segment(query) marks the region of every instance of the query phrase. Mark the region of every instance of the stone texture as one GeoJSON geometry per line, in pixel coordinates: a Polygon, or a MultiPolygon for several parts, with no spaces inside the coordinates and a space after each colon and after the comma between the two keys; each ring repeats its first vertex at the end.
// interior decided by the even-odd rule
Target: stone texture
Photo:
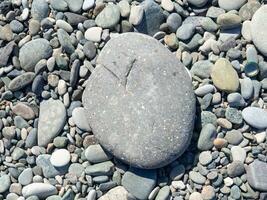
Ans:
{"type": "Polygon", "coordinates": [[[108,191],[105,195],[101,196],[98,200],[132,200],[132,199],[129,194],[125,188],[121,186],[118,186],[108,191]]]}
{"type": "Polygon", "coordinates": [[[248,166],[246,170],[247,172],[247,178],[249,185],[253,187],[255,189],[262,191],[267,191],[267,181],[266,183],[267,177],[267,172],[266,174],[267,168],[267,163],[257,160],[256,160],[248,166]]]}
{"type": "Polygon", "coordinates": [[[51,100],[46,100],[41,103],[40,108],[39,118],[38,127],[38,145],[41,146],[45,146],[55,138],[59,133],[62,129],[65,123],[66,119],[66,111],[65,107],[61,101],[60,100],[56,100],[50,99],[51,100]]]}
{"type": "Polygon", "coordinates": [[[190,80],[185,69],[168,50],[155,40],[147,36],[136,33],[125,33],[111,40],[103,49],[97,60],[98,65],[90,77],[86,88],[83,94],[83,102],[86,112],[86,116],[91,127],[96,137],[105,148],[120,159],[136,167],[149,168],[157,168],[166,165],[175,159],[184,152],[191,138],[194,120],[195,102],[190,80]]]}

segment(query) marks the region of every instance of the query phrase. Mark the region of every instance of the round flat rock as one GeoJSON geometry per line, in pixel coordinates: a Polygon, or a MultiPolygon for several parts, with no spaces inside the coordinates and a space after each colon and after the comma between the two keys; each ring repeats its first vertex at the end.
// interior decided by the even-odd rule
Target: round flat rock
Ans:
{"type": "Polygon", "coordinates": [[[135,167],[148,169],[157,168],[167,165],[181,155],[186,149],[191,139],[193,129],[195,114],[195,100],[189,75],[184,67],[169,50],[152,37],[138,33],[125,33],[111,39],[102,50],[97,60],[97,66],[89,78],[86,88],[83,94],[83,102],[86,112],[86,117],[91,128],[96,137],[104,148],[121,160],[135,167]]]}

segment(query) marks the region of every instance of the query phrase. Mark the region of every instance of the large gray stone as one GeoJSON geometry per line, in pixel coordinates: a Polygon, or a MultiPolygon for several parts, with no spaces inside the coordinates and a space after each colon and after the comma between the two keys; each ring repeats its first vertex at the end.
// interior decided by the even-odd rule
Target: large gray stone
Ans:
{"type": "Polygon", "coordinates": [[[32,18],[40,21],[45,18],[48,17],[49,12],[49,8],[48,4],[46,0],[33,0],[32,4],[31,11],[32,18]]]}
{"type": "Polygon", "coordinates": [[[257,160],[256,160],[248,166],[246,170],[247,170],[247,178],[249,185],[253,187],[254,189],[262,191],[267,191],[267,170],[267,163],[257,160]]]}
{"type": "Polygon", "coordinates": [[[267,56],[267,31],[266,33],[267,25],[267,5],[264,5],[256,11],[252,18],[251,23],[251,31],[252,39],[254,44],[261,53],[265,56],[267,56]]]}
{"type": "Polygon", "coordinates": [[[40,104],[40,110],[38,128],[38,145],[41,146],[45,146],[55,138],[60,132],[65,124],[66,118],[66,110],[64,105],[60,100],[56,100],[51,99],[44,101],[40,104]]]}
{"type": "Polygon", "coordinates": [[[36,39],[29,42],[22,46],[19,52],[19,59],[21,67],[26,71],[33,71],[35,66],[41,59],[45,59],[50,57],[52,54],[52,48],[49,43],[46,39],[36,39]]]}
{"type": "Polygon", "coordinates": [[[157,168],[166,165],[174,160],[184,152],[190,142],[193,128],[195,113],[195,100],[190,79],[186,70],[177,60],[170,51],[164,47],[156,40],[148,36],[137,33],[126,33],[110,40],[103,49],[99,56],[97,61],[98,65],[90,77],[83,95],[83,102],[86,112],[86,116],[93,132],[104,148],[120,159],[136,167],[147,168],[157,168]]]}

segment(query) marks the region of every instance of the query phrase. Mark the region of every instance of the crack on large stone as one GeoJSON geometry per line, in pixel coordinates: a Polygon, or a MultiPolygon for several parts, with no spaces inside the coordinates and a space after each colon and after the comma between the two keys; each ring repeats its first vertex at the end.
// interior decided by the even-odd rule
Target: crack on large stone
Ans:
{"type": "Polygon", "coordinates": [[[110,73],[114,78],[115,76],[115,80],[116,78],[120,83],[120,78],[111,70],[107,67],[105,65],[101,64],[101,66],[105,68],[109,73],[110,71],[110,73]]]}
{"type": "Polygon", "coordinates": [[[128,88],[128,77],[129,77],[131,73],[135,63],[136,63],[137,59],[135,58],[131,60],[128,66],[129,66],[126,73],[124,82],[125,90],[128,91],[127,86],[128,88]]]}

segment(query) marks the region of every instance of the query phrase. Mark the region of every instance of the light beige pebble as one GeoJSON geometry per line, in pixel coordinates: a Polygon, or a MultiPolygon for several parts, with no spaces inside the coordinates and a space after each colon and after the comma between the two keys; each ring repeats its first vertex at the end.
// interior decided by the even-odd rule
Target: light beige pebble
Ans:
{"type": "Polygon", "coordinates": [[[174,9],[174,5],[172,1],[170,0],[162,0],[161,3],[162,8],[169,12],[172,12],[174,9]]]}
{"type": "Polygon", "coordinates": [[[144,10],[142,6],[133,6],[131,9],[129,20],[130,23],[134,25],[136,25],[140,24],[140,23],[142,20],[144,14],[144,10]]]}
{"type": "Polygon", "coordinates": [[[88,29],[87,29],[84,35],[87,40],[95,42],[100,42],[101,40],[102,28],[100,27],[92,27],[88,29]]]}
{"type": "Polygon", "coordinates": [[[56,26],[57,28],[61,28],[65,30],[65,31],[70,33],[73,32],[73,28],[70,24],[63,20],[60,19],[56,21],[56,26]]]}

